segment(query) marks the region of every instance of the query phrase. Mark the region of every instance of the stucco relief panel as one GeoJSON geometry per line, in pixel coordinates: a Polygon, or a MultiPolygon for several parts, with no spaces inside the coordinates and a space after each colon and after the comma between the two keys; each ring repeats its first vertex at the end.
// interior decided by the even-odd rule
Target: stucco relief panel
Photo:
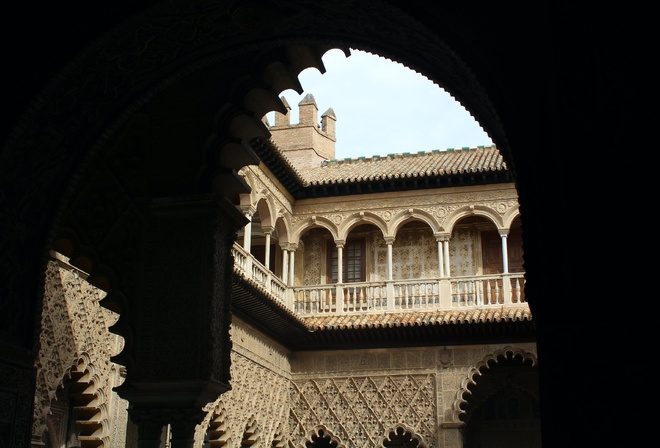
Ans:
{"type": "Polygon", "coordinates": [[[439,272],[437,250],[437,244],[433,235],[428,225],[417,223],[412,223],[411,225],[407,225],[398,232],[393,247],[393,276],[394,280],[401,279],[430,278],[437,276],[439,272]]]}
{"type": "Polygon", "coordinates": [[[42,331],[40,335],[40,350],[36,362],[39,372],[36,385],[35,400],[39,405],[35,407],[35,413],[33,421],[33,435],[40,436],[46,428],[46,418],[51,405],[55,400],[56,392],[66,380],[68,373],[82,357],[89,360],[94,376],[99,379],[94,383],[97,387],[94,392],[101,400],[98,404],[99,410],[103,409],[104,417],[114,417],[104,422],[104,434],[98,434],[98,438],[113,439],[113,446],[117,446],[114,442],[116,435],[125,435],[125,429],[127,402],[116,395],[112,389],[123,382],[119,366],[111,362],[110,358],[120,352],[123,347],[123,338],[109,332],[108,328],[116,322],[118,316],[99,304],[105,293],[89,284],[76,270],[67,265],[51,259],[47,264],[46,269],[42,318],[42,331]]]}
{"type": "Polygon", "coordinates": [[[456,229],[453,234],[449,242],[449,248],[450,268],[452,276],[459,276],[476,275],[478,267],[481,264],[475,247],[478,237],[476,229],[456,229]]]}
{"type": "Polygon", "coordinates": [[[202,447],[205,433],[211,418],[223,409],[226,420],[224,427],[227,431],[227,439],[233,442],[228,446],[239,446],[246,424],[253,421],[259,430],[257,447],[270,448],[271,443],[282,428],[286,428],[289,408],[289,395],[290,367],[287,350],[234,317],[230,331],[232,340],[231,369],[231,390],[222,394],[217,400],[205,406],[206,416],[201,425],[197,427],[195,437],[195,447],[202,447]]]}
{"type": "Polygon", "coordinates": [[[367,279],[370,281],[383,281],[387,280],[387,246],[384,239],[380,233],[372,232],[370,235],[367,251],[369,253],[369,257],[372,261],[371,269],[368,270],[367,275],[372,277],[367,279]]]}
{"type": "Polygon", "coordinates": [[[225,410],[227,437],[232,443],[228,446],[240,446],[240,442],[243,438],[243,433],[247,424],[252,422],[259,431],[255,436],[259,442],[256,446],[260,448],[270,448],[280,429],[286,427],[289,408],[289,379],[261,364],[236,352],[232,352],[231,365],[232,389],[222,394],[219,399],[204,408],[207,414],[202,423],[197,427],[195,437],[195,447],[202,447],[206,430],[213,415],[220,409],[225,410]]]}
{"type": "Polygon", "coordinates": [[[316,285],[324,283],[322,267],[325,259],[327,239],[322,236],[327,235],[327,231],[320,229],[312,229],[303,236],[304,248],[303,246],[302,257],[304,261],[304,270],[300,275],[302,276],[300,284],[307,285],[316,285]]]}

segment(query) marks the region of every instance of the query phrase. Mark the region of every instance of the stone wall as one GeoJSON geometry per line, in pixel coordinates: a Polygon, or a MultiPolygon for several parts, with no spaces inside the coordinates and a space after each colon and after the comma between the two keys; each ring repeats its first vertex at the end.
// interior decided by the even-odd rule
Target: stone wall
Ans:
{"type": "Polygon", "coordinates": [[[381,446],[382,438],[398,425],[408,428],[427,446],[460,447],[460,405],[465,401],[463,397],[477,370],[506,351],[514,351],[525,357],[536,357],[535,344],[519,344],[514,348],[504,345],[493,344],[477,346],[448,346],[423,348],[383,349],[294,353],[291,361],[292,373],[290,427],[292,442],[301,448],[317,427],[324,427],[346,446],[361,448],[381,446]]]}
{"type": "MultiPolygon", "coordinates": [[[[480,381],[481,370],[510,352],[536,362],[536,348],[533,343],[444,346],[339,351],[291,352],[235,316],[230,331],[232,343],[231,389],[206,406],[206,416],[196,431],[195,446],[201,448],[209,439],[228,446],[248,444],[264,448],[293,446],[302,448],[320,428],[347,447],[368,448],[381,446],[382,438],[397,428],[405,428],[424,446],[461,447],[462,407],[469,398],[468,386],[480,381]]],[[[33,437],[36,446],[43,444],[44,436],[51,443],[62,439],[66,432],[66,422],[57,418],[66,414],[66,410],[49,414],[50,409],[60,404],[76,406],[75,397],[64,400],[61,394],[73,381],[86,386],[96,398],[97,417],[103,421],[103,432],[97,435],[98,444],[115,448],[135,446],[135,429],[128,420],[127,403],[111,389],[122,383],[123,368],[109,361],[111,357],[122,349],[122,340],[107,330],[118,316],[99,305],[103,293],[85,282],[84,275],[56,256],[48,264],[41,351],[38,360],[39,373],[37,384],[33,437]]]]}

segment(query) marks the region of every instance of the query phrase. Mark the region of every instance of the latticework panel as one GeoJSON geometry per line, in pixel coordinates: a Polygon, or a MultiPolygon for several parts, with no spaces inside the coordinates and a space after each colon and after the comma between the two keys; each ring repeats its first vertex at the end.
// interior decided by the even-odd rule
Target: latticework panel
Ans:
{"type": "Polygon", "coordinates": [[[311,379],[292,383],[291,390],[291,407],[289,419],[292,440],[296,446],[304,446],[305,435],[320,425],[329,429],[347,446],[362,448],[378,447],[387,430],[399,424],[404,424],[408,427],[413,428],[432,446],[435,440],[436,405],[435,374],[420,374],[418,375],[394,375],[332,378],[316,380],[311,379]]]}

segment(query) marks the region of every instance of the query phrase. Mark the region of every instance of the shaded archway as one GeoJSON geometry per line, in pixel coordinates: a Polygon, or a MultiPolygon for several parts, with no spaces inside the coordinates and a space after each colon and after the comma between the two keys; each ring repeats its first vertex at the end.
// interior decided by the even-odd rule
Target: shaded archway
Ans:
{"type": "Polygon", "coordinates": [[[468,386],[469,394],[464,395],[466,401],[462,406],[465,413],[460,417],[466,424],[463,431],[465,448],[472,448],[484,446],[513,446],[531,448],[540,448],[541,442],[540,398],[538,379],[538,369],[533,360],[511,352],[505,352],[490,360],[479,369],[479,375],[473,376],[474,382],[468,386]]]}

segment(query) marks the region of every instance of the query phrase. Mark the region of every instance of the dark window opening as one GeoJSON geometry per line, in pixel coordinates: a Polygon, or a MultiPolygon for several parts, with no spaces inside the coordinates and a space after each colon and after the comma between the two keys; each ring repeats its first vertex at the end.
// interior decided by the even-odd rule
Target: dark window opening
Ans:
{"type": "MultiPolygon", "coordinates": [[[[362,282],[366,281],[366,267],[365,258],[366,244],[363,238],[348,239],[344,246],[342,254],[342,276],[343,283],[362,282]]],[[[328,253],[329,255],[328,265],[330,266],[330,279],[332,284],[338,283],[338,251],[335,243],[330,240],[328,253]]]]}
{"type": "Polygon", "coordinates": [[[408,431],[404,431],[404,429],[399,427],[395,432],[391,432],[388,438],[383,441],[383,446],[389,448],[416,448],[419,444],[419,440],[415,439],[412,434],[408,431]]]}
{"type": "Polygon", "coordinates": [[[338,442],[332,439],[329,434],[325,433],[322,429],[318,431],[318,435],[313,435],[311,438],[312,442],[306,441],[306,448],[329,448],[338,446],[338,442]]]}

